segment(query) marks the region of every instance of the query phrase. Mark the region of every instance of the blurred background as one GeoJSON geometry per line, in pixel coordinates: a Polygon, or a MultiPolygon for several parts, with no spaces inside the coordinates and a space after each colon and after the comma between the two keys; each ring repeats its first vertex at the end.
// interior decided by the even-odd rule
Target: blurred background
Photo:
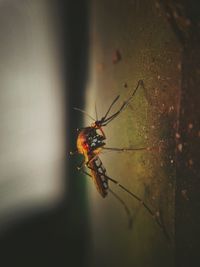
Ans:
{"type": "Polygon", "coordinates": [[[199,42],[200,38],[200,7],[198,1],[132,0],[123,2],[119,0],[82,0],[78,1],[64,0],[15,0],[0,0],[0,205],[0,266],[89,266],[93,267],[108,266],[144,267],[149,266],[197,266],[199,243],[199,176],[199,144],[200,114],[199,108],[200,62],[199,42]],[[110,183],[110,187],[129,205],[133,218],[133,228],[128,230],[128,221],[123,207],[110,195],[105,199],[101,198],[90,179],[77,172],[76,167],[81,161],[81,156],[70,156],[68,152],[76,150],[77,128],[90,125],[91,121],[72,108],[77,107],[84,109],[95,118],[95,102],[99,118],[103,116],[114,98],[120,93],[120,100],[113,109],[117,110],[122,102],[128,98],[140,79],[144,80],[145,90],[139,89],[132,102],[123,113],[105,128],[107,147],[154,147],[149,151],[142,151],[135,153],[102,153],[101,158],[107,170],[108,175],[119,181],[131,191],[143,199],[155,213],[160,214],[166,230],[160,229],[156,222],[140,204],[110,183]]]}
{"type": "Polygon", "coordinates": [[[0,212],[1,266],[55,266],[66,266],[73,261],[73,266],[87,266],[85,259],[87,243],[87,213],[84,186],[84,179],[77,178],[75,166],[71,167],[75,179],[69,179],[69,163],[70,139],[75,146],[76,136],[76,129],[81,119],[80,114],[72,114],[72,106],[82,106],[87,73],[88,49],[88,5],[86,1],[75,3],[71,1],[25,1],[0,1],[0,30],[1,34],[0,55],[0,81],[1,87],[0,94],[1,146],[0,167],[0,212]]]}

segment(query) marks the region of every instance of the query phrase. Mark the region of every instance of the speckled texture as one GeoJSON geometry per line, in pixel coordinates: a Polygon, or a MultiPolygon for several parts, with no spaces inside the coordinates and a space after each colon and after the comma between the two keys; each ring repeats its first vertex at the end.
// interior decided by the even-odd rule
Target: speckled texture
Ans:
{"type": "Polygon", "coordinates": [[[163,15],[156,8],[153,1],[124,1],[124,5],[120,0],[101,1],[95,0],[93,4],[92,12],[93,16],[91,55],[91,74],[88,89],[86,110],[93,115],[96,100],[99,116],[103,116],[113,99],[120,93],[120,100],[112,110],[116,110],[129,95],[136,86],[139,79],[143,79],[146,90],[139,89],[137,93],[126,110],[104,129],[107,136],[107,147],[151,147],[151,151],[130,152],[126,153],[108,152],[100,156],[107,170],[108,175],[118,180],[136,194],[144,199],[153,210],[161,212],[168,232],[171,237],[171,242],[167,241],[162,231],[156,224],[154,220],[140,204],[114,185],[110,185],[127,203],[133,214],[133,228],[129,231],[126,215],[122,207],[111,195],[105,200],[101,199],[91,181],[88,182],[91,220],[93,239],[93,252],[91,256],[92,266],[137,266],[141,267],[152,266],[174,266],[173,249],[175,181],[176,174],[175,165],[176,158],[175,154],[177,127],[177,120],[179,107],[180,89],[180,73],[181,69],[180,56],[180,46],[163,15]],[[116,53],[120,53],[120,57],[116,57],[116,53]]]}

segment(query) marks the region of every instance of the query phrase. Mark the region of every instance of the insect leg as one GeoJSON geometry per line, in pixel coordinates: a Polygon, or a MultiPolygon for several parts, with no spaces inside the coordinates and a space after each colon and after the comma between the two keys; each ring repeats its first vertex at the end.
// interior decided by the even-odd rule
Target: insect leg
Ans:
{"type": "Polygon", "coordinates": [[[81,164],[78,166],[77,165],[77,170],[81,170],[84,166],[87,166],[89,169],[89,164],[94,160],[96,160],[94,159],[98,156],[96,155],[88,161],[83,160],[81,164]]]}
{"type": "Polygon", "coordinates": [[[114,192],[109,188],[110,189],[108,189],[111,194],[122,204],[128,217],[129,224],[129,228],[132,228],[132,218],[131,213],[128,207],[124,201],[114,192]]]}
{"type": "Polygon", "coordinates": [[[98,155],[95,155],[95,156],[90,159],[90,160],[85,163],[88,168],[91,168],[90,165],[91,162],[98,158],[98,155]]]}
{"type": "Polygon", "coordinates": [[[117,101],[119,99],[120,95],[118,95],[113,101],[108,109],[106,113],[102,119],[103,120],[105,120],[110,111],[112,107],[117,101]]]}
{"type": "Polygon", "coordinates": [[[87,166],[87,163],[84,159],[78,167],[77,165],[77,170],[81,170],[86,164],[87,166]]]}
{"type": "MultiPolygon", "coordinates": [[[[84,166],[86,163],[84,159],[78,167],[77,165],[77,170],[81,170],[84,166]]],[[[70,155],[73,155],[78,153],[78,150],[74,151],[75,152],[70,151],[70,155]]]]}
{"type": "Polygon", "coordinates": [[[168,235],[165,227],[161,222],[159,216],[160,215],[152,211],[144,201],[139,197],[133,193],[117,181],[115,179],[111,178],[106,175],[105,175],[108,180],[109,180],[120,187],[120,188],[126,192],[131,196],[134,198],[143,205],[143,206],[148,212],[155,220],[155,221],[157,224],[162,230],[164,234],[168,240],[170,239],[169,235],[168,235]]]}
{"type": "Polygon", "coordinates": [[[90,177],[92,177],[92,175],[85,171],[81,169],[77,169],[80,171],[84,174],[90,177]]]}
{"type": "Polygon", "coordinates": [[[112,151],[122,152],[135,151],[147,150],[147,151],[151,149],[149,147],[137,148],[116,148],[106,147],[102,147],[102,149],[112,151]]]}
{"type": "MultiPolygon", "coordinates": [[[[131,100],[133,98],[139,87],[140,86],[142,86],[144,89],[144,85],[143,80],[139,80],[137,85],[131,96],[123,103],[119,110],[112,115],[106,119],[107,114],[104,118],[103,116],[102,123],[102,125],[105,126],[121,113],[127,106],[131,100]]],[[[111,108],[113,104],[111,106],[109,109],[110,111],[110,108],[111,108]]],[[[117,99],[120,97],[118,96],[119,97],[115,99],[117,99]]],[[[115,100],[114,104],[116,102],[115,100]]],[[[108,112],[107,113],[108,115],[108,112]]]]}
{"type": "MultiPolygon", "coordinates": [[[[129,224],[129,228],[132,228],[132,218],[131,213],[128,207],[124,201],[114,192],[109,188],[110,189],[108,189],[111,194],[122,204],[128,217],[129,224]]],[[[78,170],[80,171],[84,174],[90,177],[92,177],[92,175],[85,171],[81,169],[78,170]]],[[[87,167],[92,170],[94,170],[89,166],[87,167]]]]}

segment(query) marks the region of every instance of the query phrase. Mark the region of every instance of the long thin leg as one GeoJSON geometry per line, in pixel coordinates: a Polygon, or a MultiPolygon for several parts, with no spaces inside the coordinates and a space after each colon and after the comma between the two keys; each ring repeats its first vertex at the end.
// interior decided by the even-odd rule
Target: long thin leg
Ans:
{"type": "MultiPolygon", "coordinates": [[[[106,175],[105,176],[106,178],[112,182],[117,185],[125,191],[130,195],[133,197],[142,204],[149,213],[155,218],[159,217],[146,205],[146,204],[143,200],[136,195],[130,191],[125,187],[117,181],[115,179],[111,178],[106,175]]],[[[82,172],[90,176],[91,178],[92,176],[86,172],[82,170],[82,172]]],[[[161,226],[160,222],[156,220],[160,227],[161,227],[161,226]]],[[[89,167],[91,170],[93,169],[89,167]]],[[[80,170],[79,168],[78,170],[80,170]]]]}
{"type": "MultiPolygon", "coordinates": [[[[149,213],[154,217],[157,215],[155,214],[154,213],[148,206],[147,206],[143,200],[136,195],[130,191],[125,187],[117,181],[115,179],[111,178],[106,175],[105,176],[106,178],[112,182],[117,185],[125,191],[130,195],[133,197],[142,204],[149,213]]],[[[82,168],[84,165],[82,162],[81,167],[76,168],[80,171],[80,170],[84,173],[92,177],[92,176],[83,170],[82,169],[82,168]]],[[[88,164],[88,169],[89,167],[92,171],[92,169],[88,164]]],[[[159,225],[161,226],[160,223],[159,225]]]]}
{"type": "Polygon", "coordinates": [[[99,155],[94,155],[90,160],[86,162],[86,165],[89,169],[90,167],[90,163],[95,160],[98,156],[99,155]]]}
{"type": "MultiPolygon", "coordinates": [[[[102,118],[102,125],[105,126],[121,113],[127,106],[128,104],[134,96],[136,93],[140,85],[144,88],[144,84],[142,80],[139,80],[137,85],[131,96],[123,103],[119,110],[112,115],[106,119],[106,116],[102,118]]],[[[118,96],[117,100],[119,98],[118,96]]]]}
{"type": "MultiPolygon", "coordinates": [[[[144,201],[139,197],[133,193],[117,181],[116,180],[105,175],[105,177],[116,185],[120,186],[119,187],[130,195],[142,204],[143,206],[154,219],[157,224],[162,230],[166,238],[170,241],[171,238],[170,237],[163,222],[163,220],[162,216],[158,215],[152,211],[144,201]]],[[[124,206],[126,212],[129,220],[129,226],[131,229],[132,225],[132,219],[130,211],[124,201],[115,193],[109,188],[109,192],[118,199],[120,203],[124,206]]],[[[84,174],[90,177],[92,177],[92,175],[82,169],[77,169],[80,171],[84,174]]],[[[91,168],[90,168],[91,170],[93,169],[91,168]]]]}
{"type": "Polygon", "coordinates": [[[124,201],[114,192],[109,188],[110,189],[108,189],[111,194],[122,204],[128,217],[129,224],[129,228],[132,228],[132,218],[131,213],[128,207],[124,201]]]}
{"type": "Polygon", "coordinates": [[[93,176],[84,170],[80,169],[77,169],[80,171],[84,174],[90,177],[91,177],[93,176]]]}
{"type": "Polygon", "coordinates": [[[115,179],[111,178],[106,175],[105,176],[106,178],[112,182],[117,185],[123,190],[128,193],[128,194],[134,198],[143,205],[143,206],[148,212],[155,220],[155,221],[157,224],[162,230],[164,234],[168,240],[170,239],[168,234],[167,234],[165,226],[161,223],[159,216],[160,215],[152,211],[144,201],[139,197],[133,193],[117,181],[115,179]]]}
{"type": "Polygon", "coordinates": [[[145,150],[147,151],[151,149],[147,147],[139,148],[116,148],[106,147],[102,147],[103,150],[107,150],[119,152],[124,152],[137,151],[141,151],[145,150]]]}
{"type": "MultiPolygon", "coordinates": [[[[108,189],[111,194],[122,204],[127,214],[129,223],[129,228],[132,228],[132,218],[131,213],[128,207],[124,201],[114,192],[109,188],[110,189],[108,189]]],[[[90,177],[91,177],[93,176],[84,170],[80,169],[77,169],[80,171],[84,174],[90,177]]]]}
{"type": "Polygon", "coordinates": [[[112,107],[117,101],[119,99],[120,95],[118,95],[113,101],[108,109],[106,113],[102,119],[103,120],[105,120],[110,111],[112,107]]]}
{"type": "Polygon", "coordinates": [[[77,170],[81,170],[84,166],[86,164],[84,159],[78,167],[77,165],[77,170]]]}
{"type": "Polygon", "coordinates": [[[96,160],[94,159],[98,156],[96,155],[88,161],[86,162],[84,159],[82,162],[78,167],[77,165],[77,170],[81,170],[84,166],[88,166],[86,167],[90,168],[89,164],[94,160],[96,160]]]}

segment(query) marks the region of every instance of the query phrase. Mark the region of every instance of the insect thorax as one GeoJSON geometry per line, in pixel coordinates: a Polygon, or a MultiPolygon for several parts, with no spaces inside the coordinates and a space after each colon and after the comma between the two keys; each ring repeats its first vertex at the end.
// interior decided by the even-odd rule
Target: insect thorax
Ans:
{"type": "Polygon", "coordinates": [[[104,146],[105,144],[104,139],[105,141],[105,137],[101,134],[98,133],[98,129],[91,127],[86,127],[80,132],[78,138],[80,144],[81,142],[81,147],[85,148],[88,152],[88,153],[92,152],[97,149],[104,146]]]}
{"type": "Polygon", "coordinates": [[[93,150],[94,150],[105,145],[105,142],[103,142],[105,139],[106,138],[97,132],[98,130],[94,128],[90,128],[92,129],[88,132],[87,141],[92,151],[93,150]]]}

